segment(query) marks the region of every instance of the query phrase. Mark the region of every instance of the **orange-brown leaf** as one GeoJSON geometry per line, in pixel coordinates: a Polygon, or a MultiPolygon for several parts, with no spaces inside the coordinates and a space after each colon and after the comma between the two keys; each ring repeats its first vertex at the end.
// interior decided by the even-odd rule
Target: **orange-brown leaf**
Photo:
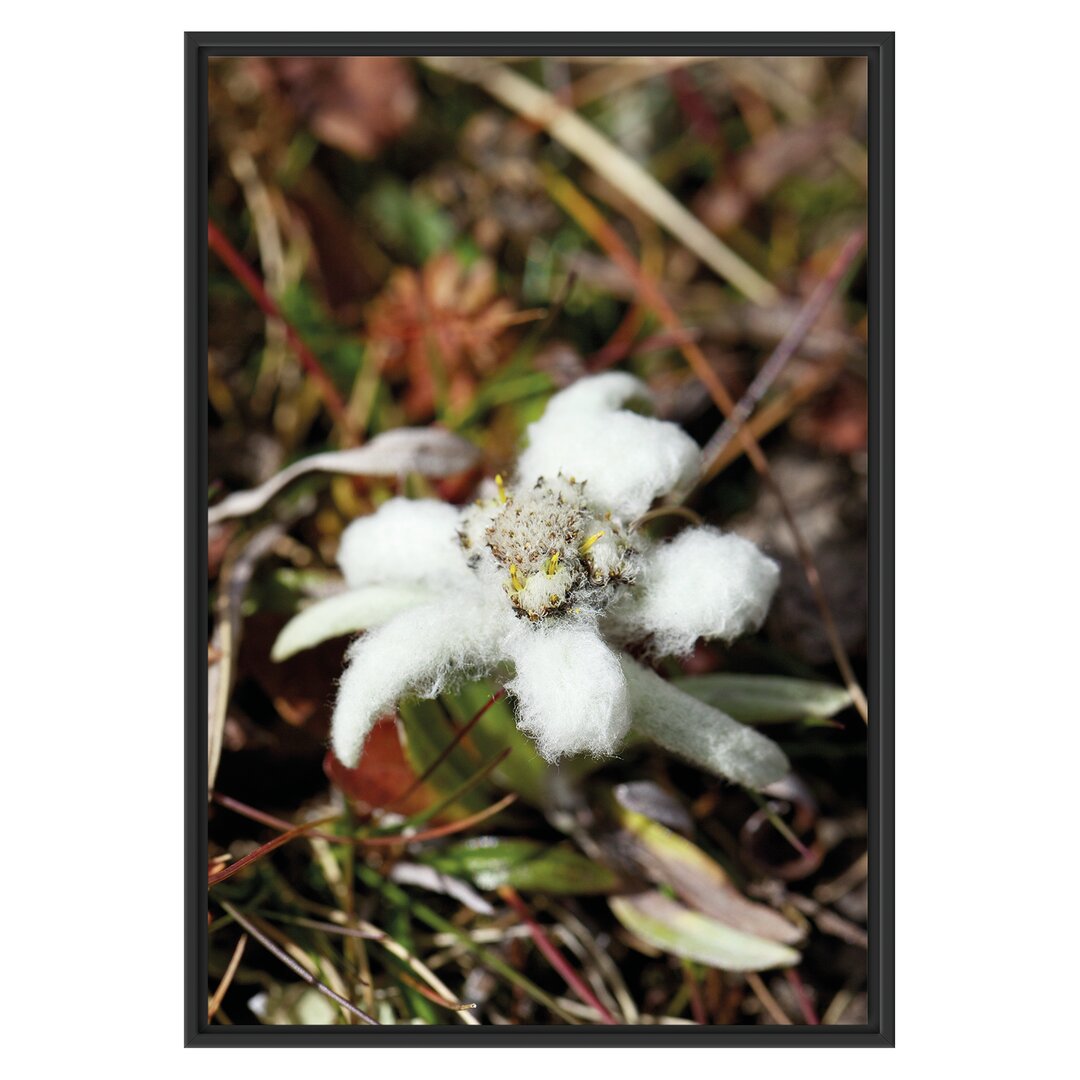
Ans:
{"type": "Polygon", "coordinates": [[[394,717],[388,716],[381,719],[368,736],[361,759],[355,768],[347,768],[329,751],[324,760],[324,769],[331,782],[351,799],[367,808],[392,806],[395,812],[407,815],[417,813],[437,800],[438,794],[425,784],[409,793],[416,779],[416,774],[403,754],[394,717]]]}

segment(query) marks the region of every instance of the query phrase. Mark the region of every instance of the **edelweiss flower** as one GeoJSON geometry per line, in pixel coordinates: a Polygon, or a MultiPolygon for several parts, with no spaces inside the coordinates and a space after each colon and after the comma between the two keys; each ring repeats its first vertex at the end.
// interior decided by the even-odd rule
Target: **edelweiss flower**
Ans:
{"type": "MultiPolygon", "coordinates": [[[[582,380],[553,397],[542,419],[528,427],[528,443],[510,485],[498,477],[482,499],[463,510],[435,500],[392,499],[372,515],[353,522],[344,532],[338,559],[351,591],[301,614],[294,623],[321,619],[319,635],[376,625],[351,645],[334,712],[331,744],[343,763],[355,766],[372,725],[404,696],[434,697],[459,679],[489,675],[505,663],[514,669],[506,688],[514,700],[518,724],[550,762],[576,752],[607,756],[617,751],[633,724],[656,741],[751,787],[767,784],[787,772],[785,757],[769,739],[681,692],[627,655],[622,646],[638,642],[654,656],[687,654],[700,637],[728,640],[760,626],[778,582],[779,568],[747,540],[709,527],[688,528],[669,542],[653,543],[633,526],[656,498],[692,482],[698,466],[699,448],[678,426],[628,411],[622,406],[649,398],[644,384],[627,374],[613,373],[582,380]]],[[[274,653],[284,656],[298,630],[287,629],[274,653]]]]}

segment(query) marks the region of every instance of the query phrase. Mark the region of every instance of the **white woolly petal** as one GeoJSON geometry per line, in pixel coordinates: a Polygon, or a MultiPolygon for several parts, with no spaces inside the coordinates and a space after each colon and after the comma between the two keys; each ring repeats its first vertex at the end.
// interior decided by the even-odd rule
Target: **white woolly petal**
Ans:
{"type": "Polygon", "coordinates": [[[567,415],[571,413],[593,413],[614,411],[631,402],[637,401],[651,406],[652,402],[651,394],[645,383],[630,374],[622,372],[610,372],[599,375],[581,378],[551,398],[546,409],[544,419],[558,415],[567,415]]]}
{"type": "Polygon", "coordinates": [[[331,737],[334,753],[349,768],[358,762],[365,739],[375,722],[407,694],[433,698],[457,678],[485,673],[504,655],[503,642],[515,629],[516,619],[506,606],[489,603],[489,598],[479,591],[463,592],[400,613],[383,626],[357,640],[349,649],[346,670],[341,680],[332,723],[331,737]]]}
{"type": "Polygon", "coordinates": [[[547,626],[524,625],[508,644],[508,652],[516,667],[516,676],[506,687],[515,698],[519,728],[536,740],[540,753],[551,762],[565,754],[588,753],[602,757],[613,753],[628,731],[630,720],[626,681],[616,656],[590,625],[555,625],[547,626]]]}
{"type": "Polygon", "coordinates": [[[779,581],[779,567],[750,542],[734,534],[725,534],[711,527],[686,529],[670,542],[656,546],[647,554],[633,597],[613,611],[608,629],[618,640],[629,641],[652,635],[652,650],[658,655],[688,654],[699,637],[728,640],[761,627],[779,581]]]}
{"type": "Polygon", "coordinates": [[[760,789],[782,778],[791,769],[786,756],[772,740],[715,708],[687,694],[623,654],[621,660],[630,695],[634,728],[661,746],[703,768],[751,788],[760,789]]]}
{"type": "Polygon", "coordinates": [[[438,589],[453,588],[467,577],[467,567],[457,534],[461,514],[455,506],[436,500],[414,500],[394,498],[383,504],[374,514],[354,520],[343,532],[337,560],[349,585],[355,587],[371,583],[400,582],[420,583],[438,589]]]}
{"type": "Polygon", "coordinates": [[[280,661],[329,639],[352,634],[383,624],[400,612],[436,598],[432,589],[408,584],[362,586],[319,601],[302,610],[283,627],[271,650],[271,660],[280,661]]]}
{"type": "Polygon", "coordinates": [[[528,486],[541,477],[553,478],[559,473],[588,483],[584,494],[591,504],[630,519],[646,511],[656,497],[693,481],[701,454],[695,442],[675,424],[620,410],[619,406],[632,398],[648,398],[646,387],[636,379],[621,373],[613,373],[582,380],[553,397],[542,419],[528,428],[528,446],[518,461],[518,484],[528,486]]]}

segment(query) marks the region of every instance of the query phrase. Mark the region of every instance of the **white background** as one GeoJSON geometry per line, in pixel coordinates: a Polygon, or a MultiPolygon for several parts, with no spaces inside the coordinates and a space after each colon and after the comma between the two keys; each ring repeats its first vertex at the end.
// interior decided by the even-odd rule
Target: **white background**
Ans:
{"type": "Polygon", "coordinates": [[[1075,21],[1062,6],[1033,1],[995,16],[990,5],[796,3],[738,6],[605,3],[400,3],[383,15],[360,3],[216,3],[163,13],[159,4],[27,5],[8,9],[4,50],[2,396],[4,627],[4,932],[1,940],[4,1049],[21,1077],[90,1069],[107,1076],[295,1077],[319,1068],[390,1077],[417,1066],[437,1077],[599,1068],[639,1075],[672,1068],[669,1051],[508,1050],[342,1052],[181,1050],[182,356],[182,30],[898,30],[897,506],[898,1048],[890,1051],[681,1051],[675,1067],[771,1077],[936,1076],[977,1069],[1061,1076],[1076,1010],[1077,532],[1075,463],[1078,395],[1075,21]]]}

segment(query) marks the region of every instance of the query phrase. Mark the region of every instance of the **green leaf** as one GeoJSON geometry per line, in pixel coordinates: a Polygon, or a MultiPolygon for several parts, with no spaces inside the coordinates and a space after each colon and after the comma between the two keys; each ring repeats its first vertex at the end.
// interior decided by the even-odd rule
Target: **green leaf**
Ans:
{"type": "Polygon", "coordinates": [[[735,929],[715,919],[691,910],[656,891],[627,896],[611,897],[608,902],[617,919],[629,931],[647,944],[684,959],[696,961],[725,971],[757,971],[778,967],[789,967],[799,963],[800,953],[786,945],[735,929]]]}
{"type": "MultiPolygon", "coordinates": [[[[504,790],[515,792],[533,806],[544,808],[552,768],[540,756],[531,740],[518,730],[512,707],[507,698],[503,697],[488,708],[466,738],[482,760],[487,761],[509,746],[512,752],[492,775],[492,779],[504,790]]],[[[443,704],[460,727],[466,724],[490,702],[497,688],[489,682],[476,682],[462,686],[455,694],[443,696],[443,704]]]]}
{"type": "MultiPolygon", "coordinates": [[[[487,761],[509,746],[512,752],[492,775],[492,779],[504,790],[515,792],[531,805],[548,810],[552,803],[553,787],[566,788],[577,783],[603,765],[603,761],[586,754],[564,758],[556,765],[549,764],[540,756],[533,741],[518,729],[512,702],[504,697],[488,708],[467,737],[466,744],[475,750],[478,761],[487,761]]],[[[440,700],[460,727],[471,720],[491,699],[497,688],[493,683],[482,681],[464,685],[453,695],[446,695],[440,700]]]]}
{"type": "MultiPolygon", "coordinates": [[[[421,775],[440,757],[454,739],[455,730],[439,701],[406,699],[398,702],[398,712],[401,722],[403,752],[416,774],[421,775]]],[[[443,796],[452,794],[480,771],[483,763],[475,760],[458,741],[428,778],[426,782],[443,796]]],[[[465,813],[476,813],[495,802],[496,794],[486,780],[478,786],[464,793],[456,802],[456,808],[465,813]]]]}
{"type": "Polygon", "coordinates": [[[400,252],[406,254],[418,263],[422,263],[450,246],[457,234],[453,221],[431,197],[416,191],[397,180],[388,180],[381,183],[373,192],[370,199],[370,213],[383,239],[400,252]]]}
{"type": "Polygon", "coordinates": [[[675,678],[672,683],[685,692],[743,722],[756,724],[791,721],[827,719],[851,705],[851,696],[845,688],[828,683],[778,676],[763,676],[739,674],[710,674],[675,678]]]}
{"type": "Polygon", "coordinates": [[[470,879],[479,889],[494,889],[507,884],[521,891],[566,895],[605,894],[619,886],[619,878],[613,870],[584,856],[565,843],[550,846],[528,839],[480,837],[422,857],[421,859],[442,872],[470,879]]]}
{"type": "Polygon", "coordinates": [[[283,627],[271,651],[273,661],[281,661],[301,651],[333,638],[353,634],[382,624],[398,613],[431,599],[431,591],[412,585],[373,585],[348,591],[317,602],[302,610],[283,627]]]}
{"type": "Polygon", "coordinates": [[[772,740],[735,720],[725,713],[691,696],[628,657],[624,655],[621,659],[630,694],[633,727],[639,732],[664,748],[709,771],[753,789],[762,788],[782,778],[790,769],[787,757],[772,740]]]}

